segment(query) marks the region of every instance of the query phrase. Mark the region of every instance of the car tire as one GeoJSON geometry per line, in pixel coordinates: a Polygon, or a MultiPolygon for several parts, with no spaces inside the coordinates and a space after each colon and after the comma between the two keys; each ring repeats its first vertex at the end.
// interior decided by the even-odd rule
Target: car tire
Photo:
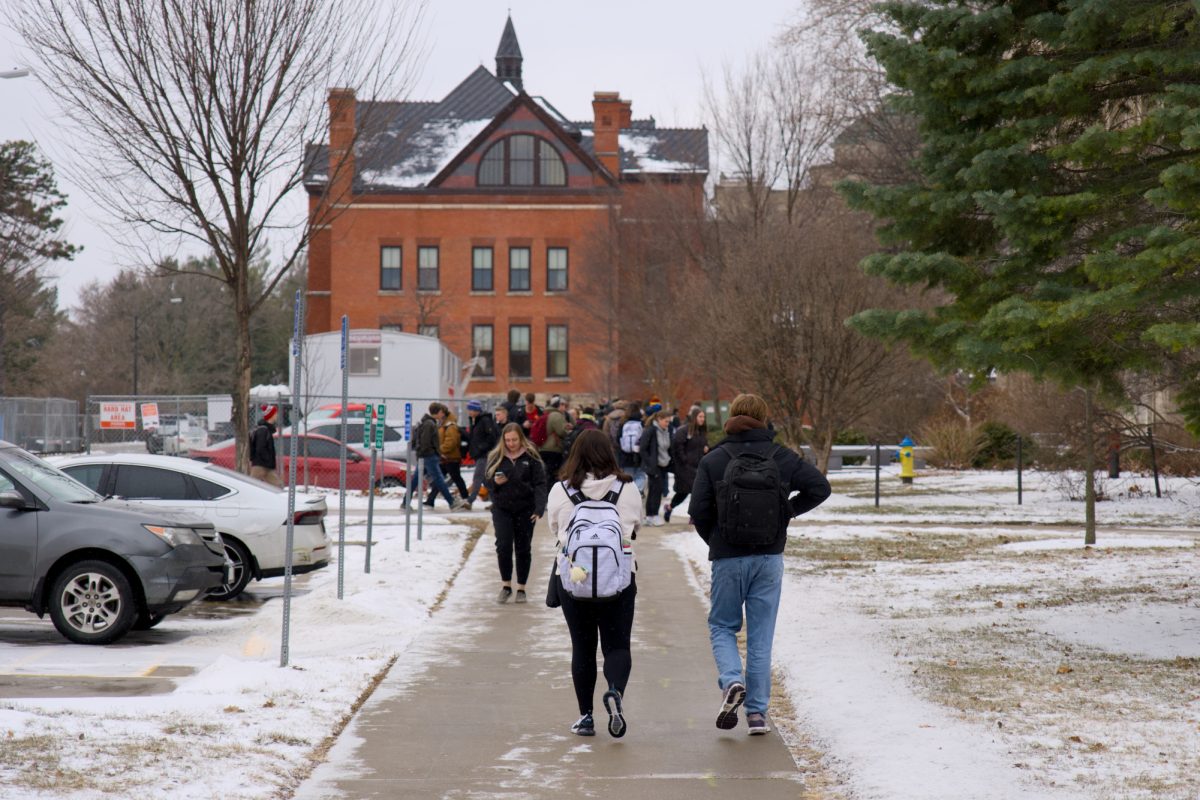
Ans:
{"type": "Polygon", "coordinates": [[[96,560],[85,560],[69,565],[57,576],[52,585],[49,606],[52,621],[61,634],[72,642],[83,644],[109,644],[121,638],[132,628],[140,613],[130,582],[121,570],[108,562],[96,560]]]}
{"type": "Polygon", "coordinates": [[[382,477],[378,483],[378,487],[383,489],[396,488],[401,488],[405,485],[402,481],[395,477],[392,476],[382,477]]]}
{"type": "Polygon", "coordinates": [[[240,595],[248,584],[253,575],[252,562],[251,556],[247,548],[239,541],[222,536],[222,541],[227,555],[234,565],[234,576],[232,582],[212,590],[207,594],[205,599],[213,601],[223,601],[230,600],[240,595]]]}

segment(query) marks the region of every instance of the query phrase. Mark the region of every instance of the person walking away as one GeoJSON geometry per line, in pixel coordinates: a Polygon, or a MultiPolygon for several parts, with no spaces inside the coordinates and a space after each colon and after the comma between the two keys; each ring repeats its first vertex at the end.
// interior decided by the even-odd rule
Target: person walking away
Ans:
{"type": "Polygon", "coordinates": [[[773,442],[774,434],[767,426],[768,406],[760,396],[744,393],[733,400],[724,429],[727,437],[701,459],[693,487],[690,514],[698,533],[708,545],[711,574],[709,629],[722,703],[715,723],[719,730],[736,728],[738,708],[744,703],[749,734],[760,735],[770,732],[767,717],[771,685],[771,652],[784,572],[783,555],[789,519],[814,509],[829,497],[831,490],[825,477],[796,453],[773,442]],[[737,641],[745,613],[747,658],[744,671],[737,641]]]}
{"type": "Polygon", "coordinates": [[[522,394],[515,388],[509,390],[506,396],[506,400],[498,407],[504,408],[508,419],[515,421],[518,413],[522,406],[522,394]]]}
{"type": "MultiPolygon", "coordinates": [[[[424,477],[430,481],[432,489],[431,496],[425,505],[431,507],[437,494],[441,493],[452,509],[465,508],[465,500],[454,501],[440,467],[440,445],[439,430],[447,412],[446,407],[436,401],[430,404],[428,412],[421,418],[413,437],[416,455],[420,460],[424,477]]],[[[414,470],[408,479],[408,487],[404,501],[407,507],[411,497],[421,498],[423,488],[416,485],[418,471],[414,470]]]]}
{"type": "Polygon", "coordinates": [[[639,441],[639,451],[642,467],[646,474],[646,504],[647,524],[654,526],[662,525],[663,521],[659,514],[662,499],[664,495],[664,479],[669,471],[671,458],[669,425],[671,413],[660,409],[650,419],[650,423],[645,426],[639,441]]]}
{"type": "MultiPolygon", "coordinates": [[[[607,689],[603,696],[603,703],[609,716],[608,731],[614,737],[622,737],[627,729],[623,705],[632,663],[630,647],[637,589],[632,548],[642,517],[641,495],[630,486],[631,477],[620,469],[608,437],[600,430],[586,430],[578,436],[563,466],[562,479],[552,485],[546,510],[560,571],[565,562],[561,558],[573,530],[584,535],[583,515],[575,510],[586,501],[598,501],[598,513],[615,513],[619,521],[623,548],[628,550],[629,584],[615,596],[594,600],[580,599],[565,589],[559,593],[563,615],[569,630],[572,647],[572,677],[580,718],[571,727],[571,732],[581,736],[594,736],[594,695],[597,676],[596,649],[599,642],[603,657],[603,668],[607,689]]],[[[582,565],[569,568],[569,572],[579,569],[588,578],[582,565]]]]}
{"type": "Polygon", "coordinates": [[[545,439],[543,443],[536,442],[546,468],[548,480],[553,481],[557,479],[559,470],[562,466],[565,441],[569,431],[569,427],[565,409],[566,403],[559,398],[554,398],[546,411],[545,420],[545,439]]]}
{"type": "Polygon", "coordinates": [[[702,409],[694,407],[689,414],[687,421],[677,429],[672,439],[671,450],[671,459],[675,476],[673,497],[668,501],[663,511],[663,520],[669,523],[672,510],[679,507],[691,492],[700,461],[709,450],[707,435],[706,414],[702,409]]]}
{"type": "Polygon", "coordinates": [[[275,422],[278,414],[278,407],[274,405],[261,406],[262,414],[258,425],[251,433],[249,439],[250,476],[281,488],[282,484],[276,469],[277,464],[275,443],[274,439],[276,432],[275,422]]]}
{"type": "Polygon", "coordinates": [[[564,443],[563,456],[565,460],[569,455],[570,450],[580,434],[587,430],[597,430],[599,427],[595,418],[595,408],[588,406],[581,408],[574,424],[564,443]]]}
{"type": "Polygon", "coordinates": [[[620,428],[617,451],[618,463],[621,469],[631,474],[639,493],[643,491],[646,480],[646,475],[642,467],[639,451],[641,438],[643,432],[642,417],[640,406],[636,403],[631,403],[627,408],[624,421],[620,428]]]}
{"type": "Polygon", "coordinates": [[[491,414],[483,411],[481,401],[471,400],[467,403],[468,416],[470,423],[467,436],[467,455],[476,462],[467,500],[467,505],[469,509],[477,498],[484,481],[487,463],[487,457],[500,441],[499,430],[491,414]]]}
{"type": "MultiPolygon", "coordinates": [[[[461,472],[462,452],[462,435],[453,412],[446,408],[446,412],[440,423],[439,432],[439,464],[447,483],[457,490],[460,501],[466,501],[469,494],[461,472]]],[[[432,506],[435,498],[435,493],[432,488],[426,500],[427,505],[432,506]]]]}
{"type": "Polygon", "coordinates": [[[609,437],[614,453],[620,454],[620,434],[626,415],[626,404],[618,399],[610,410],[605,414],[601,423],[601,428],[609,437]]]}
{"type": "Polygon", "coordinates": [[[545,469],[537,450],[524,434],[520,424],[508,423],[503,430],[501,441],[488,455],[485,479],[492,502],[491,509],[499,569],[502,586],[496,602],[503,604],[514,597],[513,584],[514,553],[516,565],[515,603],[525,603],[527,599],[525,588],[531,567],[534,524],[545,513],[547,498],[547,482],[545,469]]]}

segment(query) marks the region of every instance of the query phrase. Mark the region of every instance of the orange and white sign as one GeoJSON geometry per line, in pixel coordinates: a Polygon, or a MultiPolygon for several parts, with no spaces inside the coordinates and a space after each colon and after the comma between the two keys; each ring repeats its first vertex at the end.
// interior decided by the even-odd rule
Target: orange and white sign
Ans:
{"type": "Polygon", "coordinates": [[[100,402],[100,429],[136,429],[136,412],[135,403],[131,401],[118,401],[114,402],[100,402]]]}
{"type": "Polygon", "coordinates": [[[160,423],[157,403],[141,403],[142,426],[144,430],[152,430],[157,428],[160,423]]]}

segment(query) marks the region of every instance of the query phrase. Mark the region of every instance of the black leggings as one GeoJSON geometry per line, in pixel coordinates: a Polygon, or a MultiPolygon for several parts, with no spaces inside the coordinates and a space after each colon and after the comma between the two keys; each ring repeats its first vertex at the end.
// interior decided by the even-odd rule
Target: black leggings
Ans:
{"type": "Polygon", "coordinates": [[[679,509],[684,500],[690,495],[690,488],[687,490],[676,490],[670,502],[670,506],[673,511],[679,509]]]}
{"type": "Polygon", "coordinates": [[[609,601],[589,602],[576,600],[564,591],[560,592],[561,606],[572,639],[572,676],[580,714],[592,713],[593,698],[597,676],[596,659],[597,639],[600,644],[604,659],[603,671],[609,688],[615,689],[624,695],[632,666],[630,646],[636,595],[636,584],[632,583],[617,599],[609,601]]]}
{"type": "Polygon", "coordinates": [[[513,513],[498,508],[493,504],[492,515],[499,569],[502,582],[508,583],[512,580],[514,554],[516,563],[517,584],[523,586],[527,583],[531,565],[531,545],[535,524],[532,518],[533,510],[513,513]]]}

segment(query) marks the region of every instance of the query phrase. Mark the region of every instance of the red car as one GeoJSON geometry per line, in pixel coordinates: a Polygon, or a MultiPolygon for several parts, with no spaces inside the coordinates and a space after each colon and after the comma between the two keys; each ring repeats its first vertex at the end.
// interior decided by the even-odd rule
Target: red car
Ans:
{"type": "MultiPolygon", "coordinates": [[[[297,484],[337,489],[339,485],[339,468],[342,451],[346,451],[347,489],[365,490],[368,484],[370,463],[369,459],[353,449],[345,447],[334,438],[312,433],[297,437],[297,484]]],[[[212,463],[231,469],[236,469],[235,440],[229,439],[206,448],[193,448],[188,452],[191,458],[212,463]]],[[[382,488],[401,487],[406,484],[406,466],[404,462],[389,459],[377,458],[375,468],[375,485],[382,488]]],[[[277,474],[285,483],[288,475],[291,435],[276,435],[277,474]]]]}
{"type": "MultiPolygon", "coordinates": [[[[341,403],[332,403],[320,406],[318,409],[310,413],[307,418],[310,422],[323,419],[334,418],[339,418],[342,414],[342,407],[341,403]]],[[[347,418],[363,418],[365,415],[365,403],[348,403],[346,407],[346,414],[347,418]]]]}

